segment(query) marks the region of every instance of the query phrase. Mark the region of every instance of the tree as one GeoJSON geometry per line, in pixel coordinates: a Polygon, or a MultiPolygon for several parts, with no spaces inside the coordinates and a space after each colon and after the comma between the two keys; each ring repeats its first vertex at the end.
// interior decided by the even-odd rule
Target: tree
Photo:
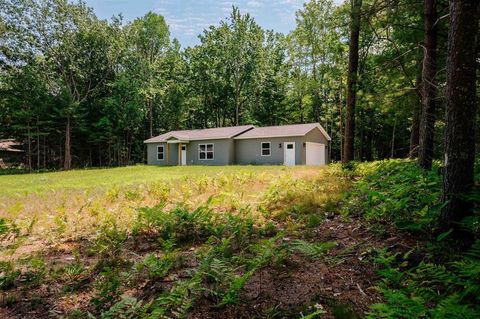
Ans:
{"type": "Polygon", "coordinates": [[[300,54],[303,54],[309,65],[313,82],[311,88],[313,100],[313,115],[315,123],[320,121],[322,98],[326,104],[324,96],[320,92],[326,87],[324,82],[327,65],[332,62],[332,54],[330,36],[334,31],[332,22],[333,4],[332,0],[312,0],[303,4],[303,8],[296,13],[296,18],[297,26],[293,33],[295,39],[300,45],[300,54]]]}
{"type": "Polygon", "coordinates": [[[359,39],[361,18],[361,12],[362,0],[351,0],[351,13],[350,30],[349,53],[348,75],[347,84],[347,101],[345,127],[345,138],[343,160],[345,163],[354,159],[354,148],[355,126],[356,91],[357,91],[359,51],[359,39]]]}
{"type": "Polygon", "coordinates": [[[6,4],[8,19],[5,23],[16,33],[12,33],[15,40],[10,42],[12,51],[16,51],[19,57],[31,57],[35,55],[43,59],[44,74],[52,92],[63,98],[63,105],[59,110],[59,115],[64,118],[64,169],[70,169],[72,164],[71,145],[71,136],[73,121],[78,114],[81,105],[103,81],[105,72],[99,72],[99,67],[108,65],[108,58],[105,54],[108,50],[108,32],[106,23],[98,20],[90,9],[82,2],[72,4],[65,0],[47,0],[43,1],[29,0],[12,0],[6,4]]]}
{"type": "Polygon", "coordinates": [[[144,98],[147,113],[148,123],[148,137],[154,136],[154,126],[153,122],[155,105],[164,92],[166,79],[161,76],[161,70],[163,61],[170,43],[168,27],[163,16],[150,12],[141,18],[135,19],[128,29],[130,43],[133,47],[134,57],[137,63],[137,70],[135,71],[142,83],[139,92],[144,98]]]}
{"type": "Polygon", "coordinates": [[[430,169],[432,165],[434,141],[435,109],[436,87],[435,83],[437,56],[436,52],[437,48],[437,0],[424,0],[424,53],[422,73],[422,108],[419,132],[419,143],[418,162],[421,167],[425,169],[430,169]]]}
{"type": "Polygon", "coordinates": [[[475,150],[476,87],[476,64],[478,35],[471,30],[478,30],[480,10],[480,3],[476,0],[468,0],[458,1],[450,0],[450,26],[448,34],[448,49],[447,72],[445,132],[445,164],[443,182],[443,194],[442,199],[445,205],[441,211],[440,226],[443,231],[454,228],[459,239],[467,240],[471,239],[466,233],[461,231],[461,225],[459,225],[463,218],[472,214],[473,205],[464,197],[471,189],[473,185],[475,150]]]}

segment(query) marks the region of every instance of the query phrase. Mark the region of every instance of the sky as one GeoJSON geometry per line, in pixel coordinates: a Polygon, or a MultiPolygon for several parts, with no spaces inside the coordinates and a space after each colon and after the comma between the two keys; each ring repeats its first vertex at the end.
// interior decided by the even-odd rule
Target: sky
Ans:
{"type": "MultiPolygon", "coordinates": [[[[206,28],[211,25],[216,25],[230,14],[233,5],[238,6],[242,13],[250,13],[255,19],[257,23],[265,29],[271,29],[285,34],[294,29],[295,25],[295,11],[302,7],[305,0],[183,0],[86,0],[87,5],[93,8],[97,16],[102,19],[110,19],[113,15],[122,14],[125,21],[131,21],[151,11],[164,16],[170,28],[171,35],[179,40],[183,47],[193,46],[199,43],[197,36],[206,28]]],[[[337,4],[343,0],[334,0],[337,4]]]]}

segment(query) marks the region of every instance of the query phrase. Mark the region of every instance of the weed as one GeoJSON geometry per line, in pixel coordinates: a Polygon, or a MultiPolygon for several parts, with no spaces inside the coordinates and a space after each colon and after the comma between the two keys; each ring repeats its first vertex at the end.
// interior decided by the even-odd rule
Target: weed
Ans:
{"type": "Polygon", "coordinates": [[[301,240],[293,240],[285,244],[287,250],[291,252],[297,252],[312,259],[316,259],[322,256],[323,254],[337,245],[335,242],[315,243],[311,243],[301,240]]]}
{"type": "Polygon", "coordinates": [[[20,271],[15,269],[13,263],[5,261],[0,261],[0,289],[5,290],[12,288],[15,284],[15,282],[20,275],[21,273],[20,271]]]}
{"type": "Polygon", "coordinates": [[[146,315],[141,302],[134,298],[124,298],[115,304],[106,311],[101,313],[100,319],[130,319],[141,318],[146,315]]]}
{"type": "Polygon", "coordinates": [[[94,285],[96,289],[96,295],[92,298],[91,302],[97,310],[107,309],[111,307],[118,298],[120,294],[119,289],[121,285],[121,280],[118,268],[104,267],[100,273],[99,278],[95,281],[94,285]]]}

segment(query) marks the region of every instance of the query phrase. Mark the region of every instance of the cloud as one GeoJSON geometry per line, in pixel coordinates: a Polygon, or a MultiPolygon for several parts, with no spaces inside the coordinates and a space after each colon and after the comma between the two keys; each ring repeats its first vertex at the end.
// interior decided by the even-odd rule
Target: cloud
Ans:
{"type": "Polygon", "coordinates": [[[259,7],[263,7],[264,5],[264,3],[260,1],[256,0],[252,0],[247,2],[247,7],[252,7],[254,8],[259,7]]]}
{"type": "MultiPolygon", "coordinates": [[[[287,33],[295,27],[295,12],[300,9],[306,0],[180,0],[157,0],[158,7],[155,11],[164,16],[171,29],[172,36],[177,37],[184,46],[190,46],[198,43],[197,35],[201,34],[203,30],[207,28],[211,25],[216,25],[229,16],[233,6],[239,7],[242,13],[250,13],[261,26],[266,29],[272,29],[279,32],[287,33]]],[[[344,0],[333,0],[338,3],[344,0]]]]}

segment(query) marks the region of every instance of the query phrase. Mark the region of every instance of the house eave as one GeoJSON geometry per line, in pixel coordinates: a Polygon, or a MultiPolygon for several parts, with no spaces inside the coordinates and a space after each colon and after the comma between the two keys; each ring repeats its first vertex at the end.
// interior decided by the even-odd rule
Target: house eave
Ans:
{"type": "Polygon", "coordinates": [[[266,135],[262,136],[246,137],[238,136],[233,139],[236,139],[238,140],[243,139],[256,139],[273,138],[290,137],[301,137],[305,135],[306,134],[296,134],[294,135],[266,135]]]}

